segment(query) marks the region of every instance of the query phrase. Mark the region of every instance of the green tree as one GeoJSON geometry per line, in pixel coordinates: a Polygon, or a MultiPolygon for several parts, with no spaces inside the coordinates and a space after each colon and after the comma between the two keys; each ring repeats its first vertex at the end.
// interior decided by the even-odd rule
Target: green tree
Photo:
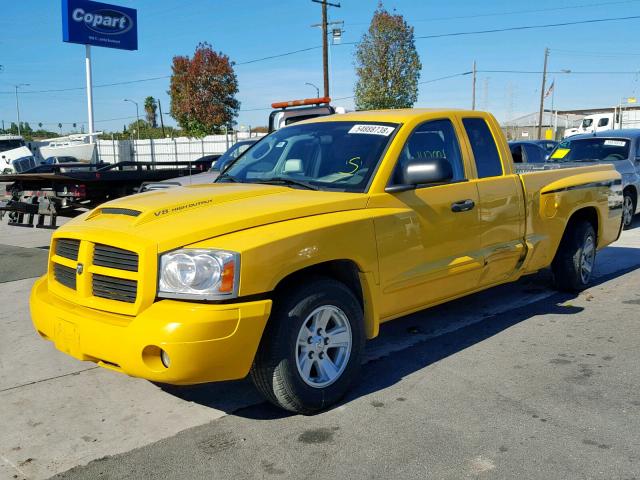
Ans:
{"type": "Polygon", "coordinates": [[[139,120],[136,120],[132,122],[128,125],[127,129],[129,132],[136,133],[139,131],[141,136],[142,137],[145,132],[150,128],[149,123],[142,119],[139,120]]]}
{"type": "Polygon", "coordinates": [[[199,43],[192,58],[185,56],[177,56],[173,58],[172,69],[172,76],[170,82],[171,114],[178,122],[181,127],[188,135],[197,136],[202,136],[213,133],[219,130],[221,126],[230,124],[237,115],[239,110],[240,104],[235,97],[238,91],[238,82],[233,68],[233,64],[226,55],[221,52],[215,52],[209,43],[199,43]]]}
{"type": "Polygon", "coordinates": [[[157,128],[157,108],[158,108],[156,100],[151,96],[145,97],[144,107],[148,124],[150,124],[152,128],[157,128]]]}
{"type": "Polygon", "coordinates": [[[380,2],[374,14],[368,30],[363,36],[357,47],[355,55],[355,63],[357,78],[355,89],[355,103],[357,109],[386,109],[411,107],[417,101],[418,91],[418,82],[422,66],[415,46],[414,29],[406,23],[402,15],[389,13],[380,2]]]}

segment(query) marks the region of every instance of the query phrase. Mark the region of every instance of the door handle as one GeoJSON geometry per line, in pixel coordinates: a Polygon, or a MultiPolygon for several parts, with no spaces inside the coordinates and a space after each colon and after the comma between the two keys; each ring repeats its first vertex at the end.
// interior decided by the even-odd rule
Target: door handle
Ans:
{"type": "Polygon", "coordinates": [[[467,200],[458,201],[451,204],[451,208],[452,212],[457,213],[471,210],[475,207],[475,203],[474,201],[470,199],[465,199],[467,200]]]}

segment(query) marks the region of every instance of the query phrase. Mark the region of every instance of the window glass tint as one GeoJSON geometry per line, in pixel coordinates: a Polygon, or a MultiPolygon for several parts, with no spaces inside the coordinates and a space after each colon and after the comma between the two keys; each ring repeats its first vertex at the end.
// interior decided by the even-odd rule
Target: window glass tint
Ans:
{"type": "Polygon", "coordinates": [[[612,161],[625,160],[629,157],[630,143],[629,139],[619,138],[592,137],[572,140],[566,140],[559,144],[550,157],[551,161],[572,162],[583,162],[612,161]]]}
{"type": "Polygon", "coordinates": [[[2,152],[18,148],[24,145],[24,143],[20,140],[15,139],[17,140],[4,140],[0,141],[0,152],[2,152]]]}
{"type": "Polygon", "coordinates": [[[457,181],[465,178],[464,169],[461,157],[459,145],[452,123],[448,120],[437,120],[424,123],[415,129],[411,134],[406,142],[397,164],[392,181],[395,185],[401,183],[400,174],[402,167],[409,161],[418,158],[428,159],[429,158],[445,158],[451,165],[453,173],[452,181],[457,181]]]}
{"type": "Polygon", "coordinates": [[[488,126],[484,120],[480,118],[465,118],[463,123],[471,144],[477,170],[478,178],[482,178],[502,175],[502,167],[498,151],[494,140],[488,126]]]}
{"type": "Polygon", "coordinates": [[[393,123],[374,122],[335,121],[291,125],[276,131],[265,137],[249,149],[227,168],[218,180],[245,183],[274,183],[299,180],[307,183],[318,189],[329,189],[358,192],[365,191],[383,153],[398,125],[393,123]]]}
{"type": "Polygon", "coordinates": [[[520,145],[510,145],[510,148],[514,164],[515,163],[523,163],[523,157],[522,146],[520,145]]]}
{"type": "Polygon", "coordinates": [[[524,144],[523,147],[526,153],[527,163],[537,163],[544,162],[546,153],[544,149],[536,145],[530,144],[524,144]]]}

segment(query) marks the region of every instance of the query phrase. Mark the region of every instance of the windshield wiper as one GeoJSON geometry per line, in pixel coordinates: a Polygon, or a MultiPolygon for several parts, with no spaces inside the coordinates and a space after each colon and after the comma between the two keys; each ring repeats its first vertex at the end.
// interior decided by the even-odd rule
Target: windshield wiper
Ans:
{"type": "Polygon", "coordinates": [[[227,180],[232,183],[243,183],[235,177],[229,174],[225,173],[219,176],[218,176],[216,180],[215,181],[216,183],[220,181],[221,180],[227,180]]]}
{"type": "Polygon", "coordinates": [[[252,180],[251,184],[252,183],[267,184],[281,185],[290,186],[297,186],[305,188],[311,190],[318,190],[320,188],[305,181],[282,177],[274,177],[270,178],[258,180],[252,180]]]}

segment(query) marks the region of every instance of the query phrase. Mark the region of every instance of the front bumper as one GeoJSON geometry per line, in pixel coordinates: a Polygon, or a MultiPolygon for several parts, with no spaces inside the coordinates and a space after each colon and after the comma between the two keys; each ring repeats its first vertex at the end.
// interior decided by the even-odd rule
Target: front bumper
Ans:
{"type": "Polygon", "coordinates": [[[153,381],[172,384],[190,384],[237,379],[247,376],[252,363],[271,309],[271,299],[233,304],[215,304],[193,303],[171,300],[162,300],[154,303],[135,317],[110,313],[81,306],[68,301],[48,291],[47,278],[44,276],[37,280],[31,292],[30,305],[33,324],[40,335],[54,342],[56,348],[78,359],[92,361],[103,367],[153,381]],[[160,348],[171,358],[169,368],[165,367],[160,358],[160,348]]]}

